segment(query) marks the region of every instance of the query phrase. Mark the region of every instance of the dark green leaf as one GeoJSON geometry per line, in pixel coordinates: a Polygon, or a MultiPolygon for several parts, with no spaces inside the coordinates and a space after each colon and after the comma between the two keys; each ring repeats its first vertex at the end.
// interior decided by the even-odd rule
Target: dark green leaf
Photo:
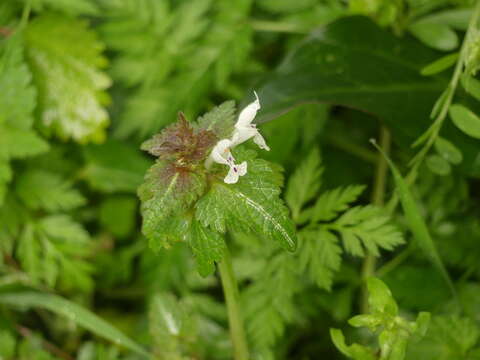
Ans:
{"type": "MultiPolygon", "coordinates": [[[[268,121],[298,105],[308,102],[325,102],[362,110],[373,115],[386,123],[396,139],[405,146],[409,145],[431,125],[430,114],[435,102],[448,85],[448,80],[440,75],[425,77],[419,73],[422,68],[438,58],[439,54],[408,37],[399,38],[380,28],[364,17],[351,17],[339,20],[318,31],[314,32],[289,53],[281,64],[263,83],[258,92],[263,105],[258,117],[258,123],[268,121]]],[[[443,130],[446,138],[456,145],[463,153],[462,169],[472,175],[480,175],[480,166],[476,160],[480,153],[479,144],[446,122],[443,130]]]]}

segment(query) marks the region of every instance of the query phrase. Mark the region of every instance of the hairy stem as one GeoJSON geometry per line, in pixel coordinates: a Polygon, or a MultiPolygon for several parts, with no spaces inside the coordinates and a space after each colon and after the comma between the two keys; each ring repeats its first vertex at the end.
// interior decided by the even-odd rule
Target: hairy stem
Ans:
{"type": "Polygon", "coordinates": [[[234,360],[249,360],[249,354],[242,317],[239,304],[239,293],[237,284],[233,269],[229,251],[226,249],[222,261],[217,265],[220,273],[222,285],[226,302],[229,322],[230,334],[233,345],[234,353],[234,360]]]}
{"type": "MultiPolygon", "coordinates": [[[[385,201],[385,197],[386,183],[388,171],[388,165],[385,158],[380,154],[378,154],[376,170],[371,201],[373,205],[379,206],[383,206],[385,201]]],[[[365,285],[366,281],[369,277],[373,276],[375,272],[376,260],[375,256],[369,252],[364,260],[362,268],[362,298],[361,309],[363,313],[368,312],[368,292],[365,285]]],[[[380,129],[380,146],[387,155],[390,152],[391,138],[389,131],[386,127],[382,126],[380,129]]]]}

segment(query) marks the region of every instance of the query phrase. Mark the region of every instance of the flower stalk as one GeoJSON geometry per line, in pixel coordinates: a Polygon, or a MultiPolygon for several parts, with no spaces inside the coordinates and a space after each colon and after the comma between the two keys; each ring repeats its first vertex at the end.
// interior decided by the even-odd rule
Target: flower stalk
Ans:
{"type": "Polygon", "coordinates": [[[237,284],[232,265],[230,254],[228,248],[226,248],[222,261],[218,265],[227,308],[229,323],[230,334],[233,346],[234,358],[236,360],[249,360],[249,352],[243,323],[243,319],[241,314],[239,300],[239,293],[237,284]]]}

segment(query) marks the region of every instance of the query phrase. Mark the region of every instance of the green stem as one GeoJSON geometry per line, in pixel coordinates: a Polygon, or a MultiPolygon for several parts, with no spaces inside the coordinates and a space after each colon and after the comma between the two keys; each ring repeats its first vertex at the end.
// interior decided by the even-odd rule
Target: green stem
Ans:
{"type": "MultiPolygon", "coordinates": [[[[388,173],[388,165],[385,158],[380,154],[377,155],[377,164],[371,201],[373,205],[380,207],[384,205],[385,197],[387,175],[388,173]]],[[[363,313],[368,312],[368,292],[365,285],[367,279],[375,274],[376,258],[373,254],[369,252],[364,260],[362,268],[362,299],[361,308],[363,313]]],[[[389,131],[386,127],[382,126],[380,130],[380,146],[387,155],[390,152],[391,138],[389,131]]]]}
{"type": "Polygon", "coordinates": [[[220,273],[222,285],[226,302],[229,322],[230,334],[233,345],[234,353],[234,360],[249,360],[249,353],[239,303],[239,293],[237,284],[233,269],[229,251],[226,249],[222,261],[217,265],[220,273]]]}
{"type": "MultiPolygon", "coordinates": [[[[412,167],[406,177],[407,184],[413,184],[415,181],[418,174],[418,170],[421,164],[438,137],[443,124],[448,115],[448,111],[453,100],[459,81],[464,69],[466,56],[467,58],[470,43],[476,30],[480,15],[480,1],[477,1],[476,5],[473,11],[468,27],[452,77],[446,91],[446,97],[438,114],[433,123],[429,128],[419,139],[426,137],[425,143],[421,150],[416,154],[410,163],[412,167]]],[[[395,209],[399,201],[398,196],[394,195],[390,200],[387,207],[392,211],[395,209]]]]}
{"type": "Polygon", "coordinates": [[[20,28],[21,29],[22,29],[27,25],[29,18],[31,10],[31,0],[27,0],[23,9],[23,10],[19,26],[20,28]]]}

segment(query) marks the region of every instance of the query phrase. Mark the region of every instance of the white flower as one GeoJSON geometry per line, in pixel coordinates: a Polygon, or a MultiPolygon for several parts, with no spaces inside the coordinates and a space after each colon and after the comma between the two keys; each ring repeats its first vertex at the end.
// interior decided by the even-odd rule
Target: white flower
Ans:
{"type": "Polygon", "coordinates": [[[240,176],[244,176],[247,172],[247,164],[245,161],[238,165],[235,164],[235,159],[231,153],[230,149],[248,140],[253,137],[254,142],[261,148],[269,151],[270,149],[266,144],[264,139],[259,132],[255,124],[251,124],[261,106],[257,95],[254,91],[256,100],[242,110],[236,123],[234,131],[231,139],[221,139],[214,147],[210,155],[205,164],[208,169],[213,162],[229,166],[229,171],[227,175],[224,179],[224,183],[232,184],[237,182],[240,176]]]}
{"type": "Polygon", "coordinates": [[[234,132],[232,136],[232,146],[236,146],[248,140],[253,137],[254,142],[262,149],[269,151],[270,149],[267,145],[264,139],[257,129],[255,124],[251,124],[261,106],[257,94],[254,92],[256,100],[243,109],[240,114],[236,124],[234,132]]]}
{"type": "Polygon", "coordinates": [[[233,156],[230,151],[230,149],[232,146],[232,141],[229,139],[221,139],[215,146],[212,150],[210,156],[207,160],[207,168],[212,161],[217,163],[226,165],[230,168],[228,173],[224,180],[225,183],[232,184],[237,182],[239,177],[245,175],[247,171],[247,164],[245,161],[238,165],[235,164],[235,160],[233,156]]]}

